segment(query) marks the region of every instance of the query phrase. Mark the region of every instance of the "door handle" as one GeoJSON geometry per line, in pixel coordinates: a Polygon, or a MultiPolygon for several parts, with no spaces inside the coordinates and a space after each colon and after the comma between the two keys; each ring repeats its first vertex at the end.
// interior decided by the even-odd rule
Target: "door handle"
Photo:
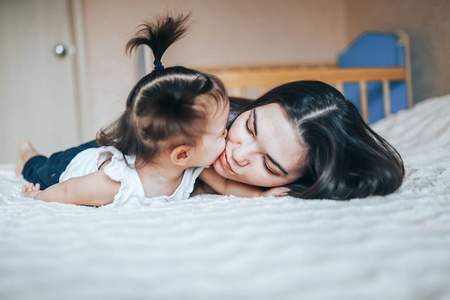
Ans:
{"type": "Polygon", "coordinates": [[[67,52],[66,47],[62,44],[57,44],[54,48],[54,55],[58,57],[62,57],[61,58],[66,56],[67,52]]]}

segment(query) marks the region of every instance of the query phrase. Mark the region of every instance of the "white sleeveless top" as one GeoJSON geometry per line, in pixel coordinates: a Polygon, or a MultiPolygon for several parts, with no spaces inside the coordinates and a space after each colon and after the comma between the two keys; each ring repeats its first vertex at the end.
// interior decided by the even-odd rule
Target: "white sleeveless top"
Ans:
{"type": "Polygon", "coordinates": [[[111,159],[111,162],[105,167],[104,172],[107,176],[113,180],[121,183],[119,191],[115,196],[113,201],[110,205],[119,207],[125,205],[140,206],[144,206],[156,201],[177,201],[187,199],[193,190],[195,181],[204,168],[189,168],[184,171],[183,177],[181,183],[173,194],[169,196],[161,196],[149,198],[145,197],[143,186],[136,170],[126,165],[134,166],[135,157],[131,156],[126,156],[126,162],[122,153],[112,146],[93,148],[88,149],[81,152],[75,156],[60,177],[58,182],[62,182],[74,177],[80,177],[98,171],[100,167],[106,160],[111,159]]]}

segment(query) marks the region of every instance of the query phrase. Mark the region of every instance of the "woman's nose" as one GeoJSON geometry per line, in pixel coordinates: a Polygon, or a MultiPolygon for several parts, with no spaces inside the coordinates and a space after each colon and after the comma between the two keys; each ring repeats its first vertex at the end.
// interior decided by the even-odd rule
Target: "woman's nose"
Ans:
{"type": "Polygon", "coordinates": [[[249,164],[250,162],[251,155],[254,151],[254,144],[252,143],[238,143],[234,145],[233,151],[232,153],[234,161],[240,166],[245,166],[249,164]]]}

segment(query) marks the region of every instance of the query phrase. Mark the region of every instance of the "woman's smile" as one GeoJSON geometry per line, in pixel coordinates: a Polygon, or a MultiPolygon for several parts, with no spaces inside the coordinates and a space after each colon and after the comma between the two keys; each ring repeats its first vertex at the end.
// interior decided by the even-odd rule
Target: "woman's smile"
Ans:
{"type": "Polygon", "coordinates": [[[223,169],[225,169],[231,171],[233,174],[234,172],[228,160],[227,152],[225,151],[227,150],[225,147],[225,149],[221,155],[220,157],[220,161],[223,169]]]}

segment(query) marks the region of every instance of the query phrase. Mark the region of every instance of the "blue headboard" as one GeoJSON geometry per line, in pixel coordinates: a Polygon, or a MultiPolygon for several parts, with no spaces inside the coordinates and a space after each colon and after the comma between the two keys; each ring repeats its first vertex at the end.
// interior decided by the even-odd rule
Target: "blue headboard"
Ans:
{"type": "MultiPolygon", "coordinates": [[[[356,38],[344,52],[339,55],[337,64],[340,68],[387,67],[406,67],[407,59],[405,44],[399,35],[376,32],[367,32],[356,38]]],[[[384,118],[383,96],[382,83],[367,83],[368,106],[369,124],[384,118]]],[[[390,111],[393,113],[403,109],[407,109],[409,104],[408,99],[408,88],[405,81],[396,81],[389,84],[390,90],[391,106],[390,111]]],[[[358,83],[348,83],[344,85],[344,93],[347,99],[354,103],[357,108],[361,110],[360,97],[360,89],[358,83]]]]}

